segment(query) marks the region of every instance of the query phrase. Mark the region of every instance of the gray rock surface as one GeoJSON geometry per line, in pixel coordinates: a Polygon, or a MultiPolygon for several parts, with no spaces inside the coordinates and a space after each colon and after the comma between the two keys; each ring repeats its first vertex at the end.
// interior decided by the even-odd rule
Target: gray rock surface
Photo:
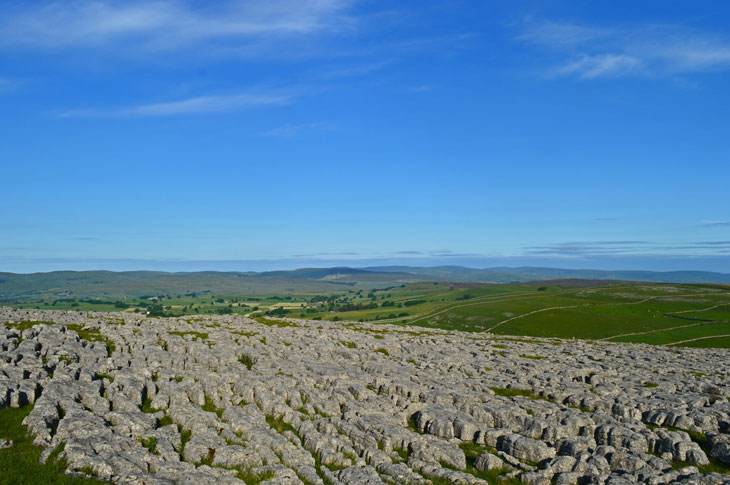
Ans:
{"type": "Polygon", "coordinates": [[[271,484],[384,483],[426,484],[437,478],[459,483],[487,483],[478,477],[480,470],[497,470],[527,483],[665,483],[730,484],[730,475],[709,472],[708,463],[721,472],[730,468],[730,352],[722,349],[689,349],[529,338],[509,339],[496,336],[387,325],[279,319],[262,323],[236,315],[152,319],[134,314],[0,309],[0,340],[0,407],[34,405],[25,422],[46,460],[53,448],[63,443],[69,472],[89,472],[116,483],[178,484],[239,483],[256,480],[271,484]],[[103,341],[82,340],[68,325],[78,325],[114,344],[113,353],[103,341]],[[12,323],[23,321],[43,322],[19,332],[12,323]]]}

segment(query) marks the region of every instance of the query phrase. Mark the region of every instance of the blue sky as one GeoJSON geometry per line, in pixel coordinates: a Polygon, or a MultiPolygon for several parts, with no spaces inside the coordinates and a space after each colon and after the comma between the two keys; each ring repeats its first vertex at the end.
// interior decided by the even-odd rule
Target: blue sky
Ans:
{"type": "Polygon", "coordinates": [[[0,270],[21,272],[72,269],[252,270],[334,264],[388,264],[543,265],[578,268],[730,271],[730,3],[713,1],[586,2],[495,0],[434,2],[329,0],[229,1],[5,1],[0,18],[0,270]]]}

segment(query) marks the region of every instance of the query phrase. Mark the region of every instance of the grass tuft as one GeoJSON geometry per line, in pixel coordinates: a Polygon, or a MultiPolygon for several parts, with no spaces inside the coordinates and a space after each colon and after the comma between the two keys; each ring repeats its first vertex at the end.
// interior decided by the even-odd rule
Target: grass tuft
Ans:
{"type": "Polygon", "coordinates": [[[110,357],[116,349],[114,342],[110,339],[102,335],[99,329],[88,329],[81,325],[77,324],[67,324],[65,328],[76,332],[80,338],[90,342],[101,342],[105,344],[107,348],[107,353],[110,357]]]}
{"type": "Polygon", "coordinates": [[[63,444],[56,447],[51,454],[45,464],[41,465],[39,461],[43,448],[33,445],[33,438],[21,422],[31,411],[33,406],[29,405],[21,408],[8,408],[0,409],[0,438],[13,441],[13,446],[5,449],[0,449],[0,483],[19,485],[54,484],[61,485],[87,485],[105,483],[94,479],[64,475],[67,464],[64,459],[59,459],[59,455],[63,449],[63,444]]]}
{"type": "Polygon", "coordinates": [[[251,370],[253,366],[257,363],[257,358],[249,355],[247,354],[243,354],[238,360],[247,367],[248,370],[251,370]]]}
{"type": "Polygon", "coordinates": [[[239,480],[241,480],[248,485],[257,485],[265,481],[272,480],[275,476],[274,470],[268,470],[257,472],[250,470],[239,470],[236,476],[239,480]]]}

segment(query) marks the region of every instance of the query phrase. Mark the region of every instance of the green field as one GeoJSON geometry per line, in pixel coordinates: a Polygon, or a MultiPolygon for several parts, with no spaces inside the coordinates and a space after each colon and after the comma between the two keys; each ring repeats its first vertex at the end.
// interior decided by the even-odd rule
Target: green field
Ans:
{"type": "Polygon", "coordinates": [[[347,286],[325,291],[316,286],[309,291],[283,291],[231,294],[192,293],[131,296],[116,300],[100,298],[46,298],[5,301],[4,305],[26,308],[134,312],[159,316],[177,316],[232,313],[253,316],[265,316],[399,324],[476,332],[489,332],[501,335],[569,338],[702,347],[730,347],[730,286],[715,284],[612,283],[597,281],[548,282],[529,284],[491,284],[440,282],[405,283],[380,289],[347,286]]]}

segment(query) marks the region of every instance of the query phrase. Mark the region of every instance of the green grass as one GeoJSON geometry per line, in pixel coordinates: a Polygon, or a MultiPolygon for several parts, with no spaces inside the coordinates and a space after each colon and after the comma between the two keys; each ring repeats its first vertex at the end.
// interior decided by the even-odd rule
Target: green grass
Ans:
{"type": "Polygon", "coordinates": [[[163,427],[174,423],[172,419],[169,415],[165,414],[162,418],[158,420],[157,427],[163,427]]]}
{"type": "Polygon", "coordinates": [[[225,410],[221,408],[217,408],[212,400],[206,396],[205,403],[202,407],[202,410],[215,413],[218,417],[220,420],[222,417],[222,415],[224,411],[225,410]]]}
{"type": "Polygon", "coordinates": [[[680,345],[684,347],[705,348],[730,348],[730,337],[722,337],[718,338],[711,338],[682,344],[680,345]]]}
{"type": "Polygon", "coordinates": [[[378,348],[374,350],[376,351],[374,352],[380,353],[386,356],[389,356],[389,353],[387,349],[383,348],[378,348]]]}
{"type": "Polygon", "coordinates": [[[239,362],[246,366],[248,370],[251,370],[253,366],[257,363],[257,358],[254,357],[247,354],[243,354],[238,360],[239,360],[239,362]]]}
{"type": "Polygon", "coordinates": [[[299,326],[291,322],[278,320],[270,319],[263,317],[254,317],[254,320],[262,324],[269,326],[274,326],[282,328],[289,327],[297,327],[299,326]]]}
{"type": "Polygon", "coordinates": [[[97,373],[98,380],[99,379],[108,379],[112,384],[114,381],[114,377],[108,374],[101,373],[97,373]]]}
{"type": "Polygon", "coordinates": [[[192,436],[191,430],[186,430],[182,429],[180,425],[178,425],[178,431],[180,432],[181,440],[181,444],[179,453],[181,460],[183,460],[184,452],[185,445],[189,442],[192,436]]]}
{"type": "Polygon", "coordinates": [[[496,455],[497,451],[493,448],[480,446],[472,442],[464,442],[459,445],[465,455],[467,464],[466,472],[471,474],[478,478],[488,481],[489,483],[510,484],[518,484],[522,482],[515,478],[509,478],[503,476],[510,471],[507,467],[494,470],[478,470],[474,468],[474,464],[479,456],[484,453],[488,452],[496,455]]]}
{"type": "Polygon", "coordinates": [[[151,404],[152,400],[148,397],[144,399],[144,400],[141,407],[141,411],[144,413],[154,413],[158,410],[152,408],[151,404]]]}
{"type": "Polygon", "coordinates": [[[266,416],[266,421],[269,426],[273,429],[279,433],[282,433],[287,430],[292,432],[298,436],[298,432],[294,427],[287,423],[285,423],[281,417],[275,418],[272,416],[266,416]]]}
{"type": "Polygon", "coordinates": [[[157,452],[156,448],[157,444],[157,440],[153,435],[145,440],[140,439],[141,442],[144,448],[145,447],[151,453],[156,454],[157,452]]]}
{"type": "Polygon", "coordinates": [[[505,397],[509,397],[520,396],[529,398],[534,399],[547,400],[547,399],[532,392],[531,390],[514,388],[507,388],[489,387],[496,395],[505,397]]]}
{"type": "Polygon", "coordinates": [[[100,330],[96,329],[88,329],[81,325],[75,324],[67,324],[65,328],[76,332],[80,338],[92,342],[101,342],[106,344],[108,356],[111,356],[116,349],[114,342],[101,334],[100,330]]]}
{"type": "Polygon", "coordinates": [[[688,466],[696,466],[701,473],[713,473],[730,474],[730,465],[722,462],[714,457],[709,456],[711,449],[709,445],[708,440],[705,434],[700,432],[685,430],[671,426],[662,425],[646,424],[646,427],[650,429],[663,428],[672,431],[682,431],[688,434],[691,440],[699,445],[708,456],[710,463],[707,465],[693,465],[689,463],[680,461],[674,461],[672,465],[673,469],[679,469],[688,466]]]}
{"type": "Polygon", "coordinates": [[[9,323],[5,323],[5,325],[14,329],[21,332],[38,324],[53,325],[53,322],[41,321],[20,321],[22,322],[9,323]]]}
{"type": "Polygon", "coordinates": [[[235,477],[243,481],[248,485],[257,485],[265,481],[273,479],[275,476],[274,470],[267,470],[260,472],[256,472],[249,470],[239,470],[235,477]]]}
{"type": "Polygon", "coordinates": [[[32,410],[32,405],[20,408],[8,408],[0,409],[0,438],[14,441],[14,446],[4,449],[0,449],[0,484],[29,485],[43,484],[74,485],[87,485],[105,483],[97,480],[67,476],[64,472],[67,465],[65,460],[58,459],[58,453],[63,449],[59,446],[44,465],[39,464],[40,455],[43,449],[33,445],[33,440],[22,421],[32,410]]]}
{"type": "Polygon", "coordinates": [[[393,448],[393,451],[397,453],[400,458],[399,462],[407,462],[410,455],[410,454],[407,450],[400,448],[393,448]]]}
{"type": "Polygon", "coordinates": [[[192,331],[168,331],[168,334],[173,335],[177,335],[183,337],[186,335],[192,335],[194,340],[200,339],[201,340],[207,340],[209,335],[208,333],[192,331]]]}
{"type": "Polygon", "coordinates": [[[419,434],[426,434],[426,433],[422,431],[416,426],[415,415],[415,414],[409,418],[407,426],[407,429],[419,434]]]}
{"type": "MultiPolygon", "coordinates": [[[[543,288],[507,284],[467,287],[449,283],[415,283],[363,290],[357,286],[334,288],[332,283],[325,284],[333,291],[318,290],[318,282],[301,280],[311,287],[309,291],[291,291],[280,288],[270,293],[246,293],[235,295],[167,295],[156,304],[163,305],[166,314],[217,314],[224,308],[232,308],[233,313],[250,314],[259,324],[287,327],[295,324],[267,317],[262,313],[278,309],[286,310],[285,316],[344,321],[384,322],[402,326],[414,326],[477,332],[489,331],[505,340],[521,341],[520,336],[555,338],[608,339],[615,341],[669,345],[686,340],[692,340],[679,345],[690,347],[730,347],[730,337],[717,337],[728,333],[730,325],[730,305],[708,308],[730,301],[730,285],[714,285],[619,283],[590,287],[562,287],[554,285],[543,288]],[[345,307],[369,308],[344,312],[345,307]],[[705,340],[693,340],[704,337],[713,337],[705,340]]],[[[78,300],[78,310],[108,310],[104,305],[78,300]]],[[[130,297],[127,302],[135,308],[152,303],[130,297]]],[[[39,301],[8,303],[12,306],[37,306],[39,301]]],[[[60,300],[47,308],[67,309],[60,300]]],[[[264,284],[264,279],[258,278],[257,283],[264,284]]],[[[495,342],[495,348],[506,342],[495,342]]],[[[202,331],[198,338],[204,338],[202,331]]]]}

